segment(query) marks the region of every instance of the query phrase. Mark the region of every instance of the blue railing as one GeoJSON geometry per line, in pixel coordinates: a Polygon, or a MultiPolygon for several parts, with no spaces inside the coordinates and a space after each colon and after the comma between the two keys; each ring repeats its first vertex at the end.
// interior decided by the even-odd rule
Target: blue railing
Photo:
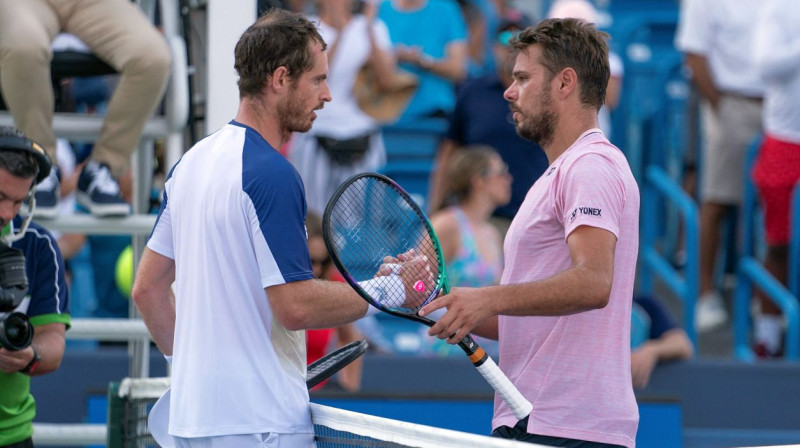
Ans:
{"type": "Polygon", "coordinates": [[[429,180],[440,142],[447,129],[448,123],[446,119],[436,118],[426,118],[422,119],[404,119],[396,123],[382,127],[387,159],[386,165],[379,171],[394,180],[413,196],[422,208],[426,208],[429,185],[429,180]]]}
{"type": "Polygon", "coordinates": [[[794,188],[793,200],[792,203],[791,227],[789,251],[789,266],[788,285],[791,292],[796,298],[800,299],[800,181],[794,188]]]}
{"type": "Polygon", "coordinates": [[[699,223],[697,205],[687,193],[669,177],[663,169],[657,166],[650,166],[646,171],[641,211],[642,220],[641,253],[643,262],[641,266],[639,289],[642,294],[651,294],[653,290],[653,276],[657,276],[682,300],[684,308],[684,326],[689,338],[697,351],[697,334],[694,320],[694,311],[699,289],[699,223]],[[681,213],[685,231],[685,240],[686,262],[683,273],[677,270],[660,251],[658,235],[662,217],[660,195],[670,201],[681,213]]]}

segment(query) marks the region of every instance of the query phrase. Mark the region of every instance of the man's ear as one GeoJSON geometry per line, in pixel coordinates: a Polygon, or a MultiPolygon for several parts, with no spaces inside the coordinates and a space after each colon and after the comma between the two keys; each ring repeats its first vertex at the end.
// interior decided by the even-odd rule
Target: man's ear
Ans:
{"type": "Polygon", "coordinates": [[[285,66],[280,66],[274,71],[268,84],[272,89],[277,90],[281,90],[287,87],[291,81],[288,70],[285,66]]]}
{"type": "Polygon", "coordinates": [[[557,85],[557,94],[560,99],[564,99],[578,89],[578,78],[577,74],[573,68],[567,67],[556,75],[557,85]]]}

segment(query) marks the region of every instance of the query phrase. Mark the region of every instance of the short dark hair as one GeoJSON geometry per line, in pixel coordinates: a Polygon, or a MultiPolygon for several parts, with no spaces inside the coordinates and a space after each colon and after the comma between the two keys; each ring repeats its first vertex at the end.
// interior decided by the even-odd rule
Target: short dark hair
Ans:
{"type": "Polygon", "coordinates": [[[511,41],[515,54],[525,50],[535,43],[541,47],[541,62],[550,72],[551,77],[567,67],[573,68],[577,74],[581,87],[580,102],[598,109],[603,105],[610,73],[608,57],[608,34],[600,31],[592,24],[579,19],[566,18],[562,19],[545,19],[535,27],[529,27],[511,41]]]}
{"type": "MultiPolygon", "coordinates": [[[[33,154],[27,151],[12,148],[0,147],[0,168],[6,169],[14,176],[22,178],[36,178],[39,172],[39,164],[33,154]]],[[[8,126],[2,126],[0,129],[0,138],[11,137],[27,141],[27,137],[20,131],[15,128],[8,126]]]]}
{"type": "Polygon", "coordinates": [[[267,81],[278,68],[282,66],[286,68],[291,79],[296,80],[303,73],[312,67],[311,42],[320,43],[324,51],[327,47],[316,26],[302,15],[278,8],[273,8],[263,15],[242,34],[235,48],[235,69],[239,76],[238,86],[241,98],[259,95],[267,81]]]}

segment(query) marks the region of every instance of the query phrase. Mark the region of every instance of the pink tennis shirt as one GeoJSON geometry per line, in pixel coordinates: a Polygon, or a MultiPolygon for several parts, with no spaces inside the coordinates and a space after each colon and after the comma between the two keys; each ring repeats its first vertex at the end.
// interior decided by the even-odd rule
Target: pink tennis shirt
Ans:
{"type": "MultiPolygon", "coordinates": [[[[501,284],[517,284],[549,278],[572,267],[566,238],[579,226],[590,226],[607,230],[616,236],[613,283],[609,303],[605,308],[559,317],[517,316],[499,316],[500,367],[533,406],[527,429],[529,433],[614,444],[633,448],[638,424],[638,410],[632,387],[630,364],[630,316],[638,249],[639,191],[624,155],[608,141],[598,128],[586,132],[552,164],[531,188],[511,225],[505,240],[505,267],[501,284]]],[[[505,403],[496,396],[493,428],[515,425],[517,421],[505,403]]]]}

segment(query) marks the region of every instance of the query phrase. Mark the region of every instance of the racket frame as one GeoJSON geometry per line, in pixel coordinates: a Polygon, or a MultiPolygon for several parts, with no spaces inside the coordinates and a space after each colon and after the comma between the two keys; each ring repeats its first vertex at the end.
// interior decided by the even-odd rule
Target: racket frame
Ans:
{"type": "Polygon", "coordinates": [[[363,339],[351,342],[344,346],[339,348],[308,365],[307,368],[306,383],[309,390],[328,378],[360,357],[368,349],[368,344],[366,340],[363,339]]]}

